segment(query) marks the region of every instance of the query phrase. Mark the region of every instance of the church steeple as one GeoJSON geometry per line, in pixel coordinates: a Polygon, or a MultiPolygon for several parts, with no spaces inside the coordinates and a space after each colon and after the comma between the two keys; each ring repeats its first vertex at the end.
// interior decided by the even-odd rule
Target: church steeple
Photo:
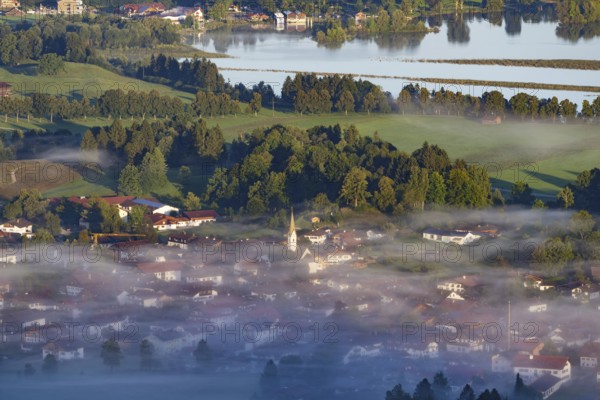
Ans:
{"type": "Polygon", "coordinates": [[[291,210],[290,227],[288,233],[288,239],[287,244],[288,250],[293,251],[295,252],[297,248],[297,239],[295,223],[294,219],[293,208],[291,210]]]}

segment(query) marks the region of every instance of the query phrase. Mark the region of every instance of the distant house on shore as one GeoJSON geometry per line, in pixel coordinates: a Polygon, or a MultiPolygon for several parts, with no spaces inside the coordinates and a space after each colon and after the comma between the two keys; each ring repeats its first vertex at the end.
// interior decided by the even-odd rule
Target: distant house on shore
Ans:
{"type": "Polygon", "coordinates": [[[367,18],[367,16],[365,12],[359,11],[354,15],[355,25],[361,25],[366,22],[367,18]]]}

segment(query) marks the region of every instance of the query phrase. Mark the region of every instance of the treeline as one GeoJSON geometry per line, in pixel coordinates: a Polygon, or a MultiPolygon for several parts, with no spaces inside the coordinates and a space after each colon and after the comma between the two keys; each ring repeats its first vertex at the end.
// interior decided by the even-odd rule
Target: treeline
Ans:
{"type": "Polygon", "coordinates": [[[44,54],[53,53],[64,57],[66,61],[103,65],[107,65],[106,60],[95,49],[122,49],[136,47],[150,48],[160,44],[174,44],[180,42],[180,34],[177,28],[171,22],[156,18],[148,18],[140,20],[126,20],[111,16],[98,16],[94,18],[73,19],[60,16],[52,17],[48,16],[32,24],[25,23],[13,26],[6,24],[0,26],[0,65],[9,65],[16,66],[27,60],[39,60],[44,54]]]}
{"type": "MultiPolygon", "coordinates": [[[[450,385],[448,380],[442,372],[435,373],[432,383],[426,377],[420,381],[415,388],[412,395],[404,390],[401,384],[396,385],[393,389],[386,392],[385,400],[445,400],[454,399],[450,385]]],[[[485,389],[477,396],[475,391],[471,385],[466,384],[461,391],[457,400],[502,400],[508,398],[499,394],[497,389],[485,389]]],[[[517,374],[515,384],[512,393],[511,399],[520,400],[542,400],[542,394],[538,392],[529,386],[525,385],[519,374],[517,374]]]]}
{"type": "Polygon", "coordinates": [[[597,1],[585,0],[560,0],[557,7],[557,13],[561,24],[578,26],[593,23],[600,22],[600,5],[597,1]]]}
{"type": "MultiPolygon", "coordinates": [[[[166,95],[162,96],[154,90],[148,92],[131,90],[126,92],[121,89],[111,89],[104,92],[95,102],[91,102],[87,97],[69,100],[66,96],[56,96],[40,93],[35,93],[30,96],[18,97],[6,97],[0,98],[0,114],[6,123],[9,117],[13,117],[18,124],[19,118],[46,118],[53,122],[57,119],[61,120],[84,119],[88,117],[125,118],[166,118],[189,122],[200,117],[207,117],[237,114],[241,112],[241,103],[224,93],[218,95],[211,92],[198,91],[192,104],[185,104],[180,98],[166,95]]],[[[260,110],[261,95],[254,93],[250,101],[250,106],[243,111],[251,113],[260,110]],[[258,106],[254,106],[252,99],[259,102],[258,106]]]]}
{"type": "Polygon", "coordinates": [[[288,76],[283,84],[281,96],[282,103],[300,113],[328,113],[332,111],[336,111],[345,113],[359,111],[377,111],[385,113],[391,111],[390,103],[386,94],[377,86],[368,81],[356,80],[349,76],[341,76],[337,75],[318,77],[314,74],[297,74],[293,79],[288,76]]]}
{"type": "Polygon", "coordinates": [[[161,54],[157,56],[152,55],[148,64],[139,66],[137,70],[136,77],[139,79],[151,81],[179,88],[195,91],[199,89],[216,93],[224,93],[230,87],[225,82],[224,78],[219,72],[216,64],[206,59],[201,59],[195,58],[191,60],[185,60],[180,63],[176,58],[170,57],[161,54]]]}
{"type": "Polygon", "coordinates": [[[274,126],[265,130],[258,129],[233,142],[228,157],[232,166],[228,168],[217,168],[207,186],[203,200],[212,207],[256,215],[272,212],[305,201],[313,201],[320,208],[336,203],[341,206],[347,205],[354,208],[375,207],[384,212],[402,213],[407,209],[421,210],[427,206],[449,205],[461,207],[482,207],[492,204],[493,200],[488,176],[485,170],[478,166],[468,165],[463,161],[451,162],[446,152],[437,146],[425,143],[423,147],[410,154],[399,151],[389,143],[382,141],[377,137],[362,137],[354,126],[344,129],[337,125],[332,127],[315,127],[306,131],[290,127],[274,126]]]}

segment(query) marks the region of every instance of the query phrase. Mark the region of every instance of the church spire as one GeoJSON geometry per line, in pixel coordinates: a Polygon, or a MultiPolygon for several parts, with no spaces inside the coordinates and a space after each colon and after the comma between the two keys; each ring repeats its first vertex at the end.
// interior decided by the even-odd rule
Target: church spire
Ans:
{"type": "Polygon", "coordinates": [[[297,237],[295,224],[293,212],[293,207],[291,210],[290,226],[288,234],[288,240],[287,245],[288,249],[295,252],[297,248],[297,237]]]}
{"type": "Polygon", "coordinates": [[[292,207],[291,211],[291,215],[290,224],[289,234],[291,234],[296,231],[294,218],[293,209],[292,207]]]}

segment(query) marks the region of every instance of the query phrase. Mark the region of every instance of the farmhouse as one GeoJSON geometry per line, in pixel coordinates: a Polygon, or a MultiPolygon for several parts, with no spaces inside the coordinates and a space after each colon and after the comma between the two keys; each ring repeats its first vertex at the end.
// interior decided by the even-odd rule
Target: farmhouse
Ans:
{"type": "Polygon", "coordinates": [[[571,378],[571,365],[567,357],[557,356],[532,355],[518,354],[513,359],[512,365],[514,374],[519,373],[526,384],[530,384],[543,375],[549,374],[560,379],[562,383],[569,381],[571,378]]]}
{"type": "Polygon", "coordinates": [[[153,274],[157,278],[166,281],[181,281],[181,271],[183,266],[181,263],[174,261],[169,261],[167,262],[161,262],[141,263],[137,264],[138,270],[145,274],[153,274]]]}
{"type": "Polygon", "coordinates": [[[84,348],[80,346],[68,346],[68,347],[60,345],[54,342],[51,342],[42,347],[42,359],[45,359],[47,355],[53,355],[57,361],[61,361],[79,359],[84,359],[84,348]]]}
{"type": "Polygon", "coordinates": [[[301,12],[290,12],[288,13],[287,14],[287,24],[294,25],[306,25],[307,17],[306,19],[306,14],[301,12]]]}
{"type": "Polygon", "coordinates": [[[198,226],[203,223],[210,222],[215,222],[219,216],[217,212],[213,210],[201,210],[197,211],[184,211],[184,215],[188,220],[188,226],[198,226]]]}
{"type": "Polygon", "coordinates": [[[454,243],[459,245],[463,245],[472,243],[480,239],[482,235],[478,235],[471,232],[467,232],[454,230],[444,230],[440,229],[428,228],[423,231],[423,239],[441,242],[446,243],[454,243]]]}
{"type": "Polygon", "coordinates": [[[0,230],[1,232],[18,234],[22,236],[27,235],[32,233],[32,223],[24,218],[16,218],[18,219],[11,220],[0,224],[0,230]]]}
{"type": "Polygon", "coordinates": [[[328,236],[328,232],[324,230],[314,230],[304,235],[305,238],[309,240],[312,244],[323,244],[326,240],[328,236]]]}
{"type": "Polygon", "coordinates": [[[57,0],[57,8],[58,14],[72,15],[83,14],[84,8],[82,0],[57,0]]]}

